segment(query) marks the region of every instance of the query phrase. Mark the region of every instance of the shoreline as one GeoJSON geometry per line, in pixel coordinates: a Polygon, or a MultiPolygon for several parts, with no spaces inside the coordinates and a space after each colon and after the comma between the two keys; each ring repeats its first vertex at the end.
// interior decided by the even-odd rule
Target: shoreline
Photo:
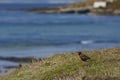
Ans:
{"type": "Polygon", "coordinates": [[[109,5],[105,8],[95,8],[93,7],[93,3],[96,1],[92,0],[94,1],[85,0],[87,1],[82,2],[67,4],[69,5],[60,6],[52,8],[40,8],[23,10],[24,11],[28,12],[43,13],[49,13],[64,14],[62,13],[71,14],[86,14],[101,15],[113,15],[111,16],[116,15],[120,15],[120,6],[119,8],[120,1],[118,0],[108,4],[109,5]],[[117,4],[119,5],[116,5],[117,4]]]}
{"type": "Polygon", "coordinates": [[[0,66],[3,68],[0,68],[0,76],[5,76],[11,73],[11,72],[15,71],[15,69],[19,68],[24,65],[34,62],[40,61],[44,59],[45,58],[41,58],[29,57],[20,57],[22,58],[18,57],[4,57],[0,56],[0,60],[3,61],[15,62],[19,65],[12,65],[0,66]]]}

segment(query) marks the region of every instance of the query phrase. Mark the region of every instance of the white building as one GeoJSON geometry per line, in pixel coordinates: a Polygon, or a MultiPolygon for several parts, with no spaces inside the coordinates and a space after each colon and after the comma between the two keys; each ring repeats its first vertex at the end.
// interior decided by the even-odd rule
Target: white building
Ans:
{"type": "Polygon", "coordinates": [[[97,1],[93,3],[93,7],[96,8],[106,8],[107,6],[107,2],[105,1],[97,1]]]}

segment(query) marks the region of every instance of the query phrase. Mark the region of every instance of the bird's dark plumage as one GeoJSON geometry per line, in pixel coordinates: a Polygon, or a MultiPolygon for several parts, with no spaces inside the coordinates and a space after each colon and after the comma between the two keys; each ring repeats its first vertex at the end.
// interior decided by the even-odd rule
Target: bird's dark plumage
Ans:
{"type": "Polygon", "coordinates": [[[83,60],[81,61],[86,61],[90,59],[91,58],[85,55],[80,52],[78,52],[78,55],[79,59],[83,60]]]}

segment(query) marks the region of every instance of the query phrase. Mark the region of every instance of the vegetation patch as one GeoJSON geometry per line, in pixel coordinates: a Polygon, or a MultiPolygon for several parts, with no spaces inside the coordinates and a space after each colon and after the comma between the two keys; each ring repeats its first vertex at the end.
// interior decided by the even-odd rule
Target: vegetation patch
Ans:
{"type": "Polygon", "coordinates": [[[27,65],[22,67],[23,68],[18,69],[14,72],[6,76],[5,77],[3,80],[120,80],[120,47],[115,48],[109,49],[108,49],[92,51],[85,51],[81,53],[86,55],[90,57],[91,59],[87,61],[83,61],[79,59],[78,60],[78,56],[77,52],[72,53],[56,54],[41,61],[31,63],[27,65]]]}

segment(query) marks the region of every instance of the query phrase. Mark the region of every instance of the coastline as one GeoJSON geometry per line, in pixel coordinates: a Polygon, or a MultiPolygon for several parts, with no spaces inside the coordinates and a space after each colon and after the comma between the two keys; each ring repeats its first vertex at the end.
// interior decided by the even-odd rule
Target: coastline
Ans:
{"type": "Polygon", "coordinates": [[[81,79],[86,78],[86,80],[97,80],[95,79],[101,80],[105,80],[107,79],[112,80],[116,80],[120,79],[119,75],[120,75],[119,71],[120,67],[119,68],[120,64],[120,47],[116,47],[116,48],[105,49],[101,50],[87,51],[83,51],[82,53],[90,57],[91,59],[90,61],[84,62],[78,59],[77,54],[77,52],[73,52],[60,54],[56,54],[52,56],[45,58],[44,60],[30,63],[22,67],[17,69],[13,72],[6,76],[5,76],[3,80],[9,80],[17,79],[25,80],[23,79],[32,80],[51,80],[56,79],[60,80],[60,79],[64,80],[68,79],[70,80],[77,79],[81,79]]]}
{"type": "Polygon", "coordinates": [[[68,14],[72,13],[75,14],[86,14],[101,15],[120,15],[120,8],[118,2],[119,3],[120,3],[119,0],[116,1],[112,3],[108,4],[109,5],[105,8],[94,8],[93,6],[94,0],[88,1],[90,0],[87,0],[83,2],[73,3],[67,5],[61,6],[50,8],[40,8],[26,9],[21,10],[23,9],[20,10],[28,12],[43,13],[53,13],[58,14],[56,13],[61,14],[65,13],[68,14]],[[116,5],[117,3],[118,5],[116,5]]]}

